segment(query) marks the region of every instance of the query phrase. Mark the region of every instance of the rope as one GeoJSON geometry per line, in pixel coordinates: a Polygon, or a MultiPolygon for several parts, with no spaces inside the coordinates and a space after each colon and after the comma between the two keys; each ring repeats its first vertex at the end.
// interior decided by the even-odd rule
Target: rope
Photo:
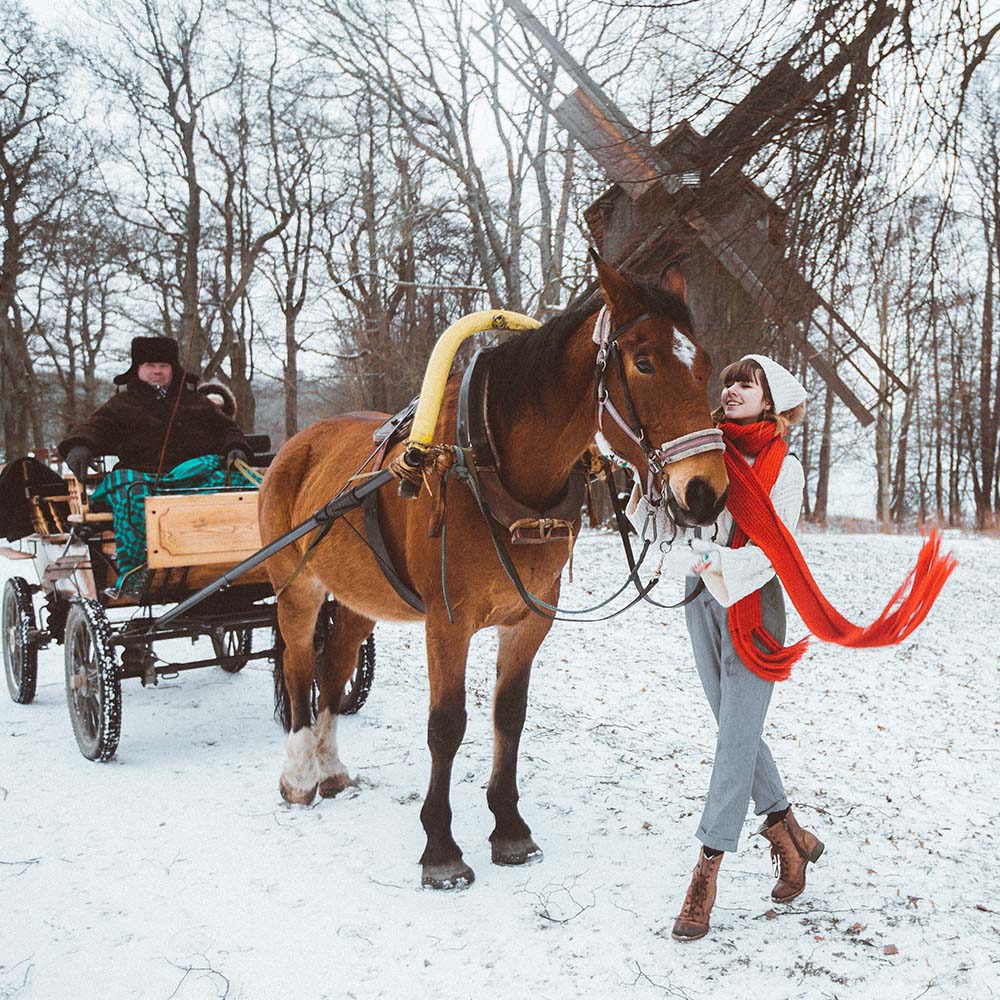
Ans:
{"type": "Polygon", "coordinates": [[[241,459],[237,459],[229,465],[255,486],[259,488],[263,481],[263,475],[241,459]]]}

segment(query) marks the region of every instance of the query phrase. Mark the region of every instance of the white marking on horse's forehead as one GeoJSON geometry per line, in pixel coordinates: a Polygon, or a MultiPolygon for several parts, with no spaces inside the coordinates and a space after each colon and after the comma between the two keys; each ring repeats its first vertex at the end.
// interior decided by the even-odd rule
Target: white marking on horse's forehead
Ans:
{"type": "Polygon", "coordinates": [[[693,367],[697,351],[696,345],[679,330],[675,326],[674,335],[673,352],[676,358],[684,364],[689,370],[693,371],[693,367]]]}

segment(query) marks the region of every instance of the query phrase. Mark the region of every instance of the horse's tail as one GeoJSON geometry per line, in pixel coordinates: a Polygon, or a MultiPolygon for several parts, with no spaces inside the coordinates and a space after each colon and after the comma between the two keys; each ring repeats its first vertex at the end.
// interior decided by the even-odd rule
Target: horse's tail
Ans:
{"type": "Polygon", "coordinates": [[[290,730],[291,724],[291,708],[284,677],[283,662],[285,645],[279,629],[275,624],[274,633],[273,681],[274,687],[274,718],[283,728],[286,732],[290,730]]]}
{"type": "MultiPolygon", "coordinates": [[[[291,707],[284,676],[283,663],[285,647],[279,628],[275,624],[274,635],[273,681],[274,689],[274,717],[287,733],[291,727],[291,707]]],[[[314,677],[310,699],[310,723],[314,722],[317,716],[318,687],[314,677]]],[[[321,628],[328,628],[332,626],[332,621],[322,626],[317,625],[317,634],[323,634],[322,642],[325,643],[326,632],[319,633],[321,628]]]]}

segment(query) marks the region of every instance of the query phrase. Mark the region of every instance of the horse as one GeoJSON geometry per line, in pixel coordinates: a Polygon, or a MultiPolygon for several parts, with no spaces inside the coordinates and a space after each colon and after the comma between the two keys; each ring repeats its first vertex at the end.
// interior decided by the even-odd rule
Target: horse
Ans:
{"type": "MultiPolygon", "coordinates": [[[[422,615],[391,586],[364,537],[361,515],[355,511],[336,523],[319,543],[306,537],[273,555],[266,565],[277,596],[278,623],[284,642],[284,686],[290,709],[287,757],[278,786],[287,803],[308,805],[316,796],[333,797],[354,783],[338,754],[337,707],[362,645],[377,620],[424,621],[429,684],[428,745],[432,759],[429,787],[420,814],[427,842],[420,860],[424,887],[463,888],[475,878],[451,832],[450,786],[453,761],[466,731],[466,659],[472,634],[487,627],[498,628],[499,640],[493,708],[494,754],[486,800],[496,822],[490,838],[493,863],[518,866],[542,855],[518,807],[517,766],[533,658],[552,625],[552,617],[529,608],[499,562],[494,539],[471,490],[452,480],[446,495],[446,589],[442,585],[442,538],[428,529],[440,501],[423,488],[415,501],[383,489],[376,495],[385,548],[401,579],[423,599],[422,615]],[[317,614],[330,594],[338,604],[333,631],[318,665],[313,638],[317,614]]],[[[722,452],[713,447],[672,461],[649,443],[715,434],[706,395],[712,360],[694,339],[683,276],[670,268],[655,285],[623,275],[595,255],[600,287],[612,331],[600,348],[594,343],[599,306],[582,306],[484,351],[489,373],[486,419],[503,486],[518,502],[543,511],[564,493],[571,470],[595,439],[600,405],[629,418],[603,422],[603,434],[616,452],[662,491],[676,519],[689,525],[713,523],[724,505],[728,482],[722,452]]],[[[363,465],[386,414],[355,412],[324,420],[293,436],[276,454],[259,491],[261,542],[269,544],[326,502],[363,465]]],[[[557,605],[562,571],[571,551],[565,541],[506,547],[526,590],[551,606],[557,605]]],[[[443,394],[436,441],[454,443],[460,377],[452,375],[443,394]]],[[[581,525],[578,503],[570,543],[581,525]]]]}

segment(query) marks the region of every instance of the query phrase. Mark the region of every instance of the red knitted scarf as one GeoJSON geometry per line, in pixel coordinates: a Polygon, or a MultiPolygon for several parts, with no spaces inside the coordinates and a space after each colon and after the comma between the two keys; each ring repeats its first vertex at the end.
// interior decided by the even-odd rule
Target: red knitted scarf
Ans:
{"type": "MultiPolygon", "coordinates": [[[[774,424],[766,421],[743,426],[724,421],[720,426],[726,446],[725,460],[730,483],[727,506],[738,526],[731,545],[736,549],[752,540],[766,554],[809,631],[820,639],[851,647],[872,647],[899,643],[924,620],[957,562],[952,554],[939,555],[940,537],[932,528],[914,566],[877,619],[867,627],[856,626],[838,613],[822,594],[793,537],[772,506],[770,494],[787,453],[787,445],[774,424]],[[757,456],[752,467],[743,456],[757,456]]],[[[808,637],[784,648],[762,625],[760,591],[755,591],[729,608],[728,621],[735,649],[747,667],[757,675],[769,681],[785,680],[808,646],[808,637]]]]}

